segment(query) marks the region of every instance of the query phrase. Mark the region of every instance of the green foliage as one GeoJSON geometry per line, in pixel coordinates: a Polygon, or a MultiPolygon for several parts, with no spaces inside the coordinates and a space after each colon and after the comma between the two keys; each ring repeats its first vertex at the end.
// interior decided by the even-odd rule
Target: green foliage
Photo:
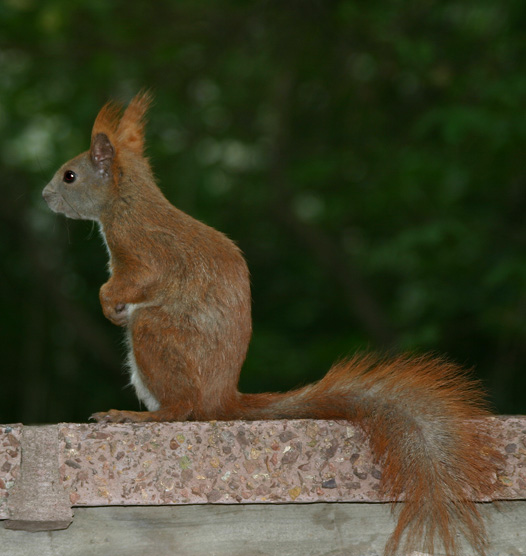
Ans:
{"type": "Polygon", "coordinates": [[[88,147],[92,121],[101,105],[110,98],[127,101],[142,87],[152,87],[156,97],[148,130],[149,152],[162,189],[175,205],[233,237],[246,254],[253,277],[255,336],[240,384],[244,390],[283,389],[321,377],[333,360],[361,348],[437,351],[478,370],[500,411],[524,412],[526,342],[525,181],[523,154],[526,137],[526,47],[523,39],[526,11],[521,0],[491,1],[358,2],[349,0],[296,2],[219,0],[136,2],[6,0],[0,7],[0,128],[2,179],[0,296],[4,323],[0,340],[5,356],[0,393],[0,422],[83,420],[93,411],[136,406],[131,392],[124,388],[122,335],[101,316],[97,293],[106,276],[106,253],[92,224],[68,221],[47,211],[39,192],[60,164],[88,147]]]}

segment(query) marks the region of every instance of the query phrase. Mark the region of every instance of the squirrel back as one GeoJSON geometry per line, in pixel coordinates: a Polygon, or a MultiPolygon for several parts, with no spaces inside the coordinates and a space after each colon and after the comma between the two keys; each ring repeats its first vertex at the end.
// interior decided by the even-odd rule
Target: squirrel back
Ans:
{"type": "Polygon", "coordinates": [[[227,237],[172,206],[157,186],[144,151],[144,118],[151,100],[146,92],[134,97],[122,116],[120,108],[110,103],[100,111],[93,128],[90,150],[63,165],[42,193],[50,208],[71,218],[97,220],[110,254],[110,278],[100,289],[100,300],[105,317],[126,329],[131,383],[148,410],[141,412],[112,410],[92,416],[100,422],[302,418],[349,419],[366,430],[375,458],[383,464],[382,487],[385,494],[405,502],[399,515],[397,526],[386,548],[386,554],[419,549],[432,553],[440,543],[449,555],[457,554],[457,535],[462,534],[481,555],[488,544],[483,521],[474,499],[491,496],[496,490],[495,474],[499,458],[490,436],[484,398],[478,385],[452,363],[433,357],[399,357],[384,359],[367,354],[336,364],[322,380],[289,393],[241,394],[236,387],[251,335],[250,286],[247,266],[239,249],[227,237]]]}

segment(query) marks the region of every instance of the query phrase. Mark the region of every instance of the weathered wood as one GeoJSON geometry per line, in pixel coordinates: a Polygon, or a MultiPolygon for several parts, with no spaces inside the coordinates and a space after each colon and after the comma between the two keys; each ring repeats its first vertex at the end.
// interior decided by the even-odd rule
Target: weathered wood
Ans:
{"type": "MultiPolygon", "coordinates": [[[[80,508],[76,510],[75,520],[68,530],[42,533],[31,533],[0,529],[0,556],[282,556],[380,556],[394,523],[389,504],[314,503],[316,504],[200,505],[150,507],[126,507],[80,508]]],[[[518,556],[526,553],[526,501],[501,503],[499,508],[487,503],[491,544],[488,556],[518,556]]],[[[472,552],[467,548],[463,555],[472,556],[472,552]]]]}

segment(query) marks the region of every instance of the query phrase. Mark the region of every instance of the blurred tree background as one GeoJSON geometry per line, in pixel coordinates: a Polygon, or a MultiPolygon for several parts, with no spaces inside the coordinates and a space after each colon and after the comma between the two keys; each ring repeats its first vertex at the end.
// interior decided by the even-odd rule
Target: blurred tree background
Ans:
{"type": "Polygon", "coordinates": [[[109,97],[126,102],[142,87],[151,87],[156,97],[148,128],[149,154],[163,191],[176,206],[228,234],[245,252],[253,277],[254,337],[240,384],[244,391],[287,389],[323,376],[333,360],[360,349],[435,351],[476,370],[490,391],[493,405],[501,412],[526,412],[526,231],[525,105],[526,93],[526,5],[522,0],[318,1],[161,0],[146,2],[91,0],[4,0],[0,5],[0,132],[1,158],[0,249],[1,351],[0,422],[34,423],[85,420],[93,411],[138,408],[124,371],[122,332],[103,318],[98,302],[98,288],[106,279],[106,252],[92,223],[69,221],[48,211],[40,192],[60,164],[89,147],[90,129],[97,111],[109,97]]]}

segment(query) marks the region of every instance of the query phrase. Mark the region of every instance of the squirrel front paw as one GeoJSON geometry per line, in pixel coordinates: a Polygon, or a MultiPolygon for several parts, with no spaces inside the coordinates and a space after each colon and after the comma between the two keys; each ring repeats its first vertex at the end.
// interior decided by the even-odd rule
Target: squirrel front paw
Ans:
{"type": "Polygon", "coordinates": [[[103,305],[103,310],[106,317],[114,324],[118,326],[126,326],[129,321],[129,315],[128,306],[123,303],[117,303],[114,307],[110,307],[106,308],[103,305]]]}
{"type": "Polygon", "coordinates": [[[107,298],[101,295],[101,303],[103,312],[105,316],[109,320],[114,324],[118,326],[126,326],[129,321],[129,314],[128,305],[124,303],[116,303],[112,302],[107,298]]]}
{"type": "Polygon", "coordinates": [[[119,290],[114,287],[111,287],[108,282],[101,287],[99,294],[100,301],[104,315],[114,324],[118,326],[126,326],[129,321],[130,312],[127,304],[118,300],[120,296],[122,300],[121,295],[115,295],[119,290]]]}

